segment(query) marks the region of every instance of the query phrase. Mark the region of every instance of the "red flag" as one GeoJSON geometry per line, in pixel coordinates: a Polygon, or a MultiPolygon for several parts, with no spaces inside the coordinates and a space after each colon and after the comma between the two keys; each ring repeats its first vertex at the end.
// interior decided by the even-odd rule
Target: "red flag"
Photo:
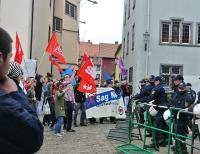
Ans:
{"type": "Polygon", "coordinates": [[[56,36],[55,32],[53,32],[52,36],[46,49],[46,51],[50,53],[59,59],[57,60],[62,63],[66,63],[66,61],[64,57],[64,55],[61,49],[56,36]]]}
{"type": "Polygon", "coordinates": [[[78,91],[85,93],[96,93],[96,86],[94,82],[91,84],[90,84],[84,80],[81,80],[80,85],[79,83],[78,91]]]}
{"type": "Polygon", "coordinates": [[[87,57],[87,58],[84,65],[83,64],[82,68],[80,68],[78,72],[79,72],[78,75],[78,76],[82,78],[82,80],[88,81],[86,82],[90,84],[94,83],[94,70],[92,62],[91,62],[89,57],[87,57]]]}
{"type": "Polygon", "coordinates": [[[85,65],[86,61],[89,57],[85,54],[84,55],[80,63],[80,66],[78,72],[77,70],[77,74],[78,76],[80,72],[82,67],[85,65]]]}
{"type": "Polygon", "coordinates": [[[54,58],[51,56],[49,56],[49,60],[54,66],[58,68],[59,72],[62,73],[63,72],[62,68],[55,59],[56,58],[54,58]]]}
{"type": "Polygon", "coordinates": [[[18,35],[16,32],[16,51],[14,59],[14,61],[20,64],[22,63],[23,55],[24,55],[23,50],[21,46],[20,40],[18,35]]]}

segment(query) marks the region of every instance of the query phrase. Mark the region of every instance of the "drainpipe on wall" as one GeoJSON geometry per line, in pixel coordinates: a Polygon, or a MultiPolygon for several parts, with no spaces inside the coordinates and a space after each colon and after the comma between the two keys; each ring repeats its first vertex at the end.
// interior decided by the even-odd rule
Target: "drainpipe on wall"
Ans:
{"type": "Polygon", "coordinates": [[[28,58],[32,59],[32,51],[33,37],[33,29],[34,15],[34,4],[35,4],[34,0],[32,0],[32,6],[31,19],[31,31],[30,44],[30,57],[28,58]]]}
{"type": "MultiPolygon", "coordinates": [[[[150,29],[150,0],[148,0],[147,3],[147,19],[146,32],[144,33],[151,34],[149,33],[150,29]]],[[[148,71],[149,57],[149,39],[148,37],[147,44],[146,59],[146,61],[145,74],[147,77],[149,72],[148,71]]]]}
{"type": "MultiPolygon", "coordinates": [[[[55,0],[53,0],[53,15],[52,28],[52,33],[53,31],[54,26],[54,22],[55,8],[55,0]]],[[[50,71],[52,75],[53,73],[53,66],[51,62],[51,66],[50,71]]]]}

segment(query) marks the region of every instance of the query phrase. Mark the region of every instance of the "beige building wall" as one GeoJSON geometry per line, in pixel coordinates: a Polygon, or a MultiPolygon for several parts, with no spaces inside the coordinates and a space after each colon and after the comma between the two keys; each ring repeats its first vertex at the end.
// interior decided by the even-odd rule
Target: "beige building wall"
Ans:
{"type": "Polygon", "coordinates": [[[45,0],[35,0],[34,9],[34,13],[33,32],[33,36],[32,55],[32,59],[36,59],[37,61],[38,69],[38,73],[44,75],[46,75],[47,72],[51,72],[51,64],[48,59],[49,54],[45,52],[45,50],[48,44],[49,37],[51,36],[53,27],[52,25],[53,23],[53,2],[54,0],[45,0]]]}
{"type": "MultiPolygon", "coordinates": [[[[75,19],[65,13],[66,1],[67,0],[55,0],[55,8],[54,17],[57,17],[62,19],[62,31],[60,32],[56,32],[58,39],[59,42],[63,51],[68,64],[69,65],[77,65],[78,63],[78,54],[79,36],[79,19],[80,5],[79,0],[68,0],[68,2],[69,2],[77,7],[77,18],[75,19]]],[[[55,76],[59,77],[59,73],[57,70],[57,68],[53,68],[53,74],[55,74],[55,76]]],[[[63,65],[62,65],[64,70],[67,67],[63,65]]]]}
{"type": "MultiPolygon", "coordinates": [[[[20,38],[21,43],[24,53],[24,58],[29,58],[30,44],[30,40],[31,16],[31,7],[32,2],[29,0],[0,0],[0,27],[4,28],[11,36],[13,40],[13,50],[12,48],[13,55],[15,55],[15,48],[16,32],[17,32],[20,38]]],[[[14,56],[12,57],[14,60],[14,56]]]]}

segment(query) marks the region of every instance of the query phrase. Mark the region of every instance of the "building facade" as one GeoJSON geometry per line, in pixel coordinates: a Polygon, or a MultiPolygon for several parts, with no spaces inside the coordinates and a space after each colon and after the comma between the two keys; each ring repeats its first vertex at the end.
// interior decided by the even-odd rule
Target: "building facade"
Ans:
{"type": "Polygon", "coordinates": [[[85,52],[88,56],[89,56],[94,65],[94,74],[96,79],[97,77],[102,84],[105,81],[104,76],[104,72],[107,71],[111,77],[114,77],[115,69],[115,53],[118,47],[118,43],[117,42],[114,44],[109,43],[105,43],[93,44],[93,43],[89,41],[87,42],[80,42],[79,49],[79,62],[80,62],[85,52]]]}
{"type": "MultiPolygon", "coordinates": [[[[20,0],[16,1],[8,0],[0,0],[0,26],[8,31],[11,35],[15,45],[15,38],[16,32],[18,32],[24,52],[24,59],[33,59],[37,60],[38,73],[44,75],[48,72],[53,73],[55,77],[60,77],[58,70],[52,66],[48,59],[48,55],[45,51],[53,31],[55,31],[59,42],[69,65],[77,65],[78,61],[79,27],[79,16],[80,4],[78,0],[20,0]]],[[[15,49],[13,45],[13,53],[15,53],[15,49]]],[[[63,65],[63,70],[67,67],[63,65]]]]}
{"type": "Polygon", "coordinates": [[[123,58],[127,68],[129,69],[129,79],[133,83],[134,91],[138,91],[137,86],[139,81],[146,76],[152,75],[161,75],[165,77],[167,83],[171,84],[173,76],[180,74],[184,76],[186,82],[192,82],[194,90],[199,90],[200,85],[199,76],[200,72],[198,58],[200,55],[200,16],[195,12],[198,12],[200,1],[196,0],[192,1],[192,3],[186,0],[175,0],[177,1],[169,0],[124,0],[124,8],[123,31],[122,42],[123,58]]]}
{"type": "MultiPolygon", "coordinates": [[[[57,35],[58,40],[61,46],[61,48],[69,65],[77,65],[78,63],[78,57],[79,37],[79,20],[80,4],[79,0],[55,0],[54,13],[54,24],[53,28],[57,35]]],[[[54,74],[58,73],[57,69],[56,68],[53,70],[54,74]]],[[[64,70],[64,65],[63,68],[64,70]]]]}

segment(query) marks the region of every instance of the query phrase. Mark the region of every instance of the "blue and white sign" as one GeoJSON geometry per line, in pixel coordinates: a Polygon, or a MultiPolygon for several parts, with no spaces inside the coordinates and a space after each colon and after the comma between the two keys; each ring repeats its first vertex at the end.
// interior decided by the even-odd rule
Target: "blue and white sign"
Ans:
{"type": "Polygon", "coordinates": [[[86,114],[87,118],[90,118],[95,117],[93,118],[107,117],[126,118],[124,107],[124,105],[122,97],[117,95],[114,90],[113,88],[97,88],[97,92],[95,95],[89,94],[85,95],[87,96],[86,103],[86,114]]]}

